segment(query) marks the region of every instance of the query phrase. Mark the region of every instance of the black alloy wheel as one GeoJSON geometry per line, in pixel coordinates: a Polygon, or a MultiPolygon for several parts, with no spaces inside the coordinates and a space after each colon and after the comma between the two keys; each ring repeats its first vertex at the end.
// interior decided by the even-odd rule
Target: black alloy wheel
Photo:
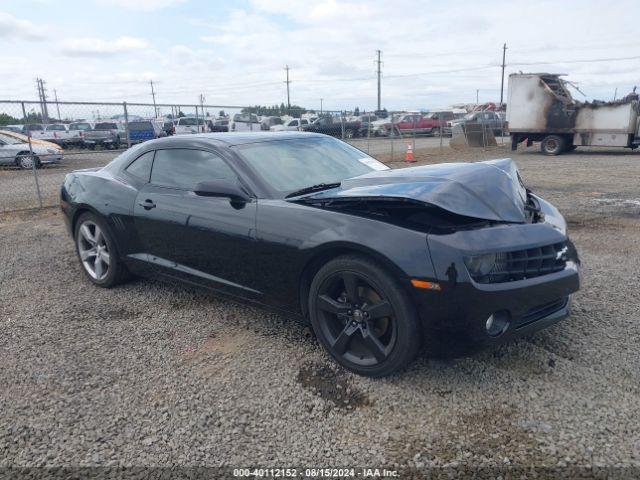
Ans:
{"type": "Polygon", "coordinates": [[[310,310],[313,327],[322,344],[339,363],[358,374],[377,377],[386,375],[403,367],[416,355],[420,344],[417,317],[405,293],[392,277],[374,263],[364,258],[349,256],[336,259],[330,262],[319,271],[311,286],[310,310]]]}

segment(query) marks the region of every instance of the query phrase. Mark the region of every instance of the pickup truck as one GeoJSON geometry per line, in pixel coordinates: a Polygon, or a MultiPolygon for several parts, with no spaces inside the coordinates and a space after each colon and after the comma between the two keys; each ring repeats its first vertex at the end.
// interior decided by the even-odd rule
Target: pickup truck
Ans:
{"type": "Polygon", "coordinates": [[[56,144],[62,147],[68,146],[71,142],[72,134],[69,130],[68,125],[64,124],[50,124],[46,125],[44,133],[41,138],[42,139],[56,144]]]}
{"type": "Polygon", "coordinates": [[[452,111],[438,111],[426,114],[412,113],[401,115],[397,120],[392,123],[385,124],[385,130],[381,134],[395,135],[426,134],[439,135],[440,130],[445,126],[447,122],[454,119],[454,115],[452,111]]]}
{"type": "Polygon", "coordinates": [[[84,131],[83,138],[84,145],[91,149],[95,149],[98,144],[106,148],[111,148],[115,149],[119,148],[121,144],[126,144],[126,132],[123,125],[115,122],[97,122],[93,129],[84,131]]]}
{"type": "Polygon", "coordinates": [[[320,117],[311,124],[301,127],[303,131],[325,134],[338,137],[342,137],[344,131],[344,138],[354,138],[359,134],[361,127],[361,123],[358,121],[344,121],[344,123],[340,117],[320,117]]]}
{"type": "Polygon", "coordinates": [[[68,127],[70,136],[68,143],[71,145],[75,145],[80,147],[84,147],[83,137],[85,132],[93,128],[93,123],[89,122],[81,121],[71,123],[68,127]]]}

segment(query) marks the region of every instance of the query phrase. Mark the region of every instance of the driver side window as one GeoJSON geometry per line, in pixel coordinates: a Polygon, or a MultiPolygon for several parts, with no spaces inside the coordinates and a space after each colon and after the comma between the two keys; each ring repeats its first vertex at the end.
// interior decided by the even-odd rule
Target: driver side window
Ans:
{"type": "Polygon", "coordinates": [[[198,183],[216,179],[236,178],[235,174],[227,164],[218,156],[208,151],[189,149],[166,149],[156,151],[151,174],[151,183],[156,185],[192,191],[198,183]]]}

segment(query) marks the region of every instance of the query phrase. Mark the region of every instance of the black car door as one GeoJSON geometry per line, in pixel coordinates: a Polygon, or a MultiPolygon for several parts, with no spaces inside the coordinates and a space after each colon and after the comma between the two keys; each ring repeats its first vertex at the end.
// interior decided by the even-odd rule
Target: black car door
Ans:
{"type": "Polygon", "coordinates": [[[227,198],[197,196],[193,191],[197,183],[217,179],[227,179],[237,182],[237,175],[222,157],[211,151],[178,148],[157,150],[153,162],[150,182],[140,189],[135,203],[134,214],[136,227],[149,259],[160,273],[205,286],[230,294],[250,299],[258,299],[261,295],[254,287],[254,257],[256,202],[252,201],[240,204],[232,202],[227,198]]]}

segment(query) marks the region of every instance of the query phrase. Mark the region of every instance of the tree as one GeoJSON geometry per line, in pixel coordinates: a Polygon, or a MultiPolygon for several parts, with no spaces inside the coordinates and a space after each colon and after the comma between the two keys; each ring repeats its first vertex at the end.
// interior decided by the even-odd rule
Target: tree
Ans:
{"type": "Polygon", "coordinates": [[[225,111],[224,110],[220,110],[218,114],[219,117],[226,117],[225,111]]]}
{"type": "Polygon", "coordinates": [[[181,118],[187,116],[180,110],[178,113],[178,117],[181,118]]]}
{"type": "Polygon", "coordinates": [[[359,108],[360,107],[356,107],[354,111],[354,116],[359,116],[360,113],[359,108]]]}

